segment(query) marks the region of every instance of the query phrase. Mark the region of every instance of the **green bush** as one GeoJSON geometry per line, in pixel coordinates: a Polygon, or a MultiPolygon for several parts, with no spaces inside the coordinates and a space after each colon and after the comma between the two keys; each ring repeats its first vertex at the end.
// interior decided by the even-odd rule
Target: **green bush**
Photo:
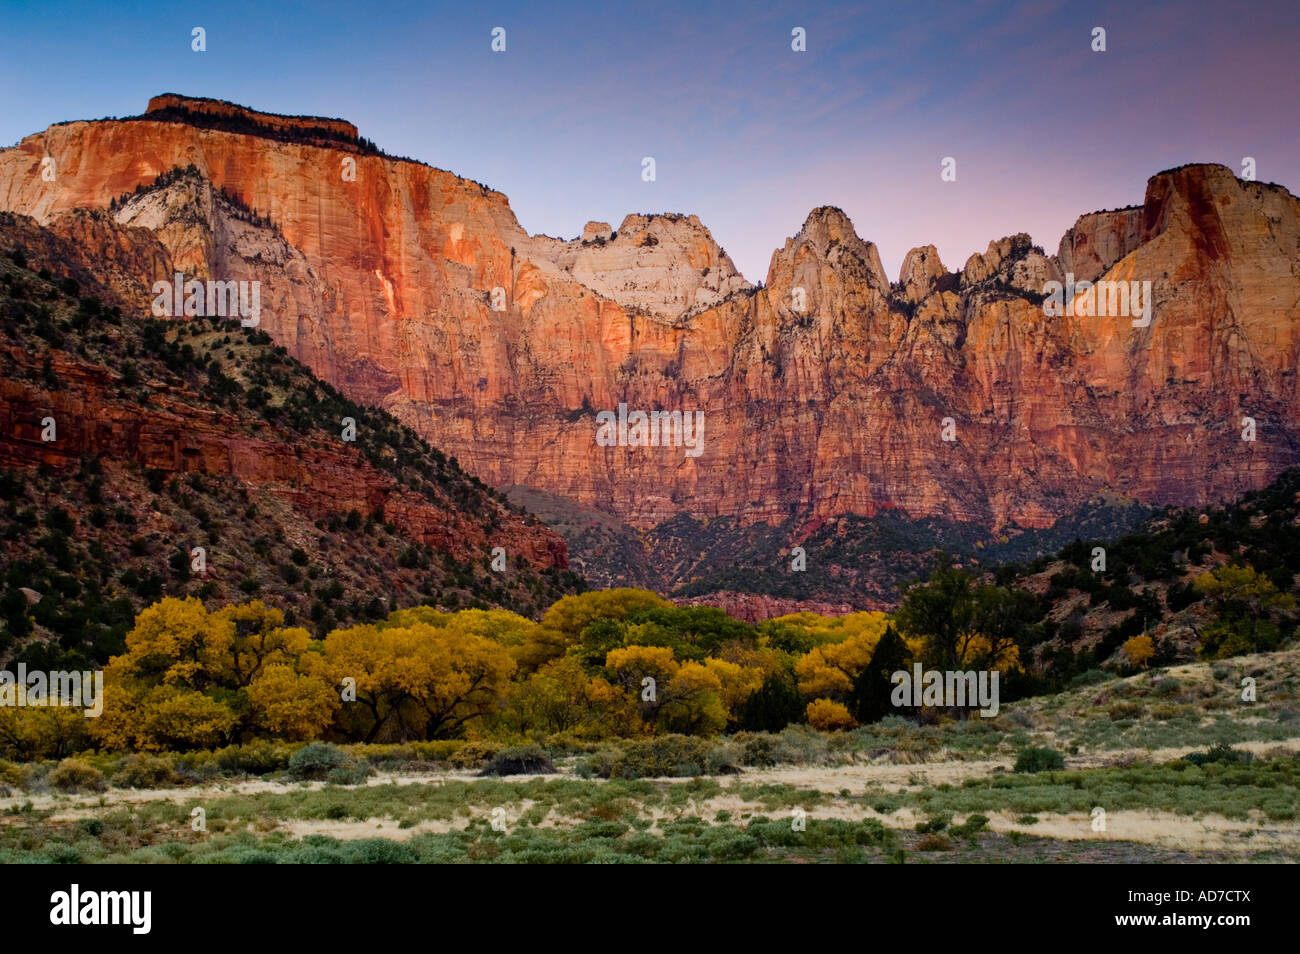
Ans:
{"type": "Polygon", "coordinates": [[[583,762],[587,774],[605,778],[636,779],[654,777],[691,777],[703,775],[732,774],[738,771],[728,749],[699,738],[680,735],[666,735],[650,739],[627,742],[620,748],[607,748],[599,750],[583,762]]]}
{"type": "Polygon", "coordinates": [[[951,814],[937,815],[926,821],[916,823],[915,828],[916,831],[923,834],[928,834],[940,832],[947,828],[951,822],[951,814]]]}
{"type": "Polygon", "coordinates": [[[155,755],[145,754],[136,754],[126,758],[112,778],[113,784],[122,788],[155,789],[174,785],[178,780],[171,764],[167,759],[155,755]]]}
{"type": "Polygon", "coordinates": [[[973,837],[980,832],[986,830],[989,821],[988,817],[982,814],[971,814],[962,824],[951,828],[949,833],[956,837],[966,838],[973,837]]]}
{"type": "Polygon", "coordinates": [[[371,769],[365,762],[348,759],[347,763],[330,769],[326,777],[330,783],[338,785],[356,785],[363,784],[370,775],[371,769]]]}
{"type": "Polygon", "coordinates": [[[335,769],[346,769],[353,764],[347,753],[338,747],[328,743],[312,742],[301,748],[289,759],[287,770],[290,777],[296,780],[325,780],[335,769]]]}
{"type": "Polygon", "coordinates": [[[1028,747],[1019,753],[1014,768],[1015,773],[1035,773],[1045,771],[1058,771],[1064,769],[1065,765],[1063,755],[1055,750],[1044,747],[1028,747]]]}
{"type": "Polygon", "coordinates": [[[1247,751],[1234,749],[1224,743],[1218,743],[1203,753],[1197,752],[1191,753],[1183,757],[1183,761],[1199,766],[1213,763],[1236,764],[1250,764],[1254,759],[1253,753],[1247,751]]]}
{"type": "Polygon", "coordinates": [[[80,759],[68,758],[61,761],[57,767],[47,775],[48,784],[61,791],[71,793],[86,791],[93,792],[102,792],[106,787],[103,774],[97,769],[80,759]]]}
{"type": "Polygon", "coordinates": [[[232,774],[262,775],[287,769],[295,750],[290,744],[268,740],[257,740],[243,745],[231,746],[215,751],[213,757],[221,771],[232,774]]]}

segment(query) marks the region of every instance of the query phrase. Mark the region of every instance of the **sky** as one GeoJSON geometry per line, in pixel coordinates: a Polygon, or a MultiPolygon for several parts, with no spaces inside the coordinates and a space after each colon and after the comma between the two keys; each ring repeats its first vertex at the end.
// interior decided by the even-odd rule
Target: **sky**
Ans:
{"type": "Polygon", "coordinates": [[[818,205],[840,206],[863,238],[876,243],[892,278],[911,247],[934,244],[950,271],[997,238],[1023,231],[1053,253],[1063,232],[1083,213],[1139,203],[1151,174],[1190,162],[1220,161],[1240,174],[1244,157],[1255,158],[1258,179],[1299,191],[1300,2],[1082,2],[1063,0],[974,0],[958,3],[730,3],[724,2],[458,3],[61,3],[0,1],[0,147],[63,120],[139,115],[152,95],[169,92],[223,99],[269,112],[344,117],[384,150],[444,168],[504,192],[524,229],[571,239],[589,219],[618,224],[628,212],[696,213],[750,282],[764,281],[771,256],[818,205]],[[206,52],[191,50],[191,30],[206,30],[206,52]],[[493,28],[505,28],[505,52],[491,50],[493,28]],[[642,180],[643,158],[655,158],[655,181],[642,180]],[[941,181],[941,163],[955,159],[955,181],[941,181]],[[806,51],[791,49],[796,26],[806,33],[806,51]],[[1093,51],[1095,27],[1105,29],[1105,52],[1093,51]]]}

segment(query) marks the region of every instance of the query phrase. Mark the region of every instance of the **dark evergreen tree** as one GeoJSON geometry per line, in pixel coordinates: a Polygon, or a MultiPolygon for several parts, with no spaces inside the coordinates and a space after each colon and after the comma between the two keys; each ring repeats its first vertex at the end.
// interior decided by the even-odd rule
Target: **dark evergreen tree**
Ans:
{"type": "Polygon", "coordinates": [[[737,720],[741,729],[748,731],[779,732],[790,724],[804,721],[805,706],[801,694],[789,680],[779,675],[771,675],[745,702],[741,708],[737,720]]]}
{"type": "Polygon", "coordinates": [[[890,698],[894,687],[891,677],[894,672],[907,670],[911,662],[909,648],[892,626],[888,626],[877,644],[871,659],[855,680],[848,706],[851,714],[861,724],[874,723],[890,713],[901,714],[901,710],[893,705],[890,698]]]}

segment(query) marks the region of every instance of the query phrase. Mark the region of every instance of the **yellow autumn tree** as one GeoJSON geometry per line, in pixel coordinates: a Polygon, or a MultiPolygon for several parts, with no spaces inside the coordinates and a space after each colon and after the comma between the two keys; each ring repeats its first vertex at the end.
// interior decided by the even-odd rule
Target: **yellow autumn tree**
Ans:
{"type": "Polygon", "coordinates": [[[809,696],[844,697],[852,691],[853,682],[870,660],[877,644],[884,633],[888,618],[882,613],[859,613],[845,618],[841,626],[832,628],[847,635],[837,641],[825,643],[814,648],[796,662],[795,670],[798,678],[800,691],[809,696]]]}
{"type": "Polygon", "coordinates": [[[531,669],[562,654],[580,641],[582,631],[591,623],[601,619],[621,620],[634,611],[643,608],[672,608],[673,604],[650,591],[630,588],[600,590],[563,597],[551,606],[544,615],[540,627],[528,634],[519,654],[521,667],[531,669]]]}
{"type": "Polygon", "coordinates": [[[201,692],[181,686],[164,684],[132,693],[118,685],[108,684],[106,679],[104,713],[92,721],[91,730],[101,745],[109,748],[154,751],[217,747],[228,743],[239,718],[229,706],[201,692]]]}
{"type": "Polygon", "coordinates": [[[729,718],[735,715],[748,698],[763,685],[768,673],[765,669],[757,666],[747,666],[717,658],[709,658],[704,661],[704,666],[718,679],[719,685],[718,691],[719,697],[729,718]]]}
{"type": "Polygon", "coordinates": [[[318,738],[331,723],[340,705],[340,694],[321,677],[295,671],[294,667],[285,663],[273,663],[261,669],[248,686],[247,693],[256,726],[275,737],[293,741],[304,741],[318,738]]]}
{"type": "Polygon", "coordinates": [[[670,677],[661,696],[657,717],[658,725],[666,731],[686,734],[707,735],[716,734],[726,726],[728,714],[721,697],[723,685],[718,672],[703,664],[691,661],[683,663],[675,674],[670,677]]]}
{"type": "Polygon", "coordinates": [[[520,647],[537,639],[541,626],[532,620],[504,609],[493,609],[489,610],[471,609],[456,612],[448,622],[449,626],[461,632],[477,635],[510,647],[520,647]]]}
{"type": "Polygon", "coordinates": [[[220,682],[228,667],[235,627],[229,618],[209,614],[201,601],[194,597],[179,598],[167,597],[141,611],[126,638],[126,654],[111,659],[109,669],[149,685],[164,684],[201,690],[220,682]]]}
{"type": "Polygon", "coordinates": [[[645,678],[654,678],[656,692],[681,668],[674,658],[673,650],[668,647],[634,645],[611,650],[606,654],[605,666],[614,676],[617,683],[627,689],[639,693],[646,688],[645,678]]]}
{"type": "Polygon", "coordinates": [[[265,667],[275,665],[291,665],[307,648],[311,641],[311,635],[306,629],[299,627],[284,628],[284,615],[279,609],[267,607],[260,600],[225,608],[212,614],[213,621],[231,623],[229,647],[219,677],[221,681],[234,686],[248,686],[265,667]]]}
{"type": "Polygon", "coordinates": [[[745,677],[734,664],[710,660],[714,666],[691,661],[678,664],[670,647],[634,645],[609,651],[605,663],[618,685],[638,702],[645,717],[663,731],[693,734],[711,734],[721,730],[727,724],[728,712],[722,700],[724,675],[730,680],[732,692],[743,694],[745,677]]]}
{"type": "Polygon", "coordinates": [[[22,706],[0,706],[0,756],[24,761],[62,758],[86,749],[92,744],[91,725],[97,719],[85,717],[83,709],[60,705],[29,703],[22,706]]]}
{"type": "Polygon", "coordinates": [[[379,628],[370,624],[332,631],[326,638],[322,655],[304,655],[304,667],[332,687],[355,686],[356,702],[345,703],[338,716],[347,731],[363,741],[447,738],[460,734],[468,722],[495,710],[517,666],[506,646],[462,629],[453,621],[443,628],[421,623],[406,627],[379,628]]]}
{"type": "Polygon", "coordinates": [[[1153,640],[1147,634],[1141,634],[1126,640],[1122,647],[1122,651],[1132,665],[1145,668],[1150,659],[1154,656],[1155,650],[1153,640]]]}
{"type": "Polygon", "coordinates": [[[583,739],[601,739],[613,736],[641,734],[645,728],[636,704],[628,694],[601,677],[590,677],[576,658],[562,657],[549,662],[514,686],[500,714],[499,723],[508,733],[516,735],[541,735],[564,734],[583,739]]]}
{"type": "Polygon", "coordinates": [[[814,728],[825,731],[835,731],[853,728],[857,724],[844,704],[825,698],[821,698],[809,703],[806,710],[807,721],[814,728]]]}
{"type": "Polygon", "coordinates": [[[236,654],[235,608],[222,614],[209,614],[199,599],[167,597],[141,611],[126,638],[126,652],[111,659],[104,671],[104,700],[102,716],[91,721],[90,731],[98,743],[108,748],[146,750],[181,749],[222,745],[232,741],[245,704],[232,677],[236,654]]]}

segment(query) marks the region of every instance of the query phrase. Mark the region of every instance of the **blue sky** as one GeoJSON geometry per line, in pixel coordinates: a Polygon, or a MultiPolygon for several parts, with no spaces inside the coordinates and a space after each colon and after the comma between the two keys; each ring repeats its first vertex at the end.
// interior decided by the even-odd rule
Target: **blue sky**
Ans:
{"type": "Polygon", "coordinates": [[[892,278],[909,247],[935,243],[950,270],[1003,234],[1026,231],[1050,252],[1079,213],[1140,202],[1149,175],[1189,161],[1219,161],[1240,172],[1242,156],[1256,157],[1259,179],[1300,187],[1297,117],[1300,3],[1073,3],[1056,0],[1025,2],[802,4],[707,3],[395,4],[323,3],[59,4],[0,1],[0,144],[7,145],[56,121],[139,114],[155,93],[171,92],[225,99],[272,112],[345,117],[387,151],[431,163],[504,191],[526,230],[572,238],[589,218],[617,223],[630,211],[697,213],[750,281],[764,280],[771,252],[797,231],[810,208],[827,203],[844,208],[863,237],[878,244],[892,278]],[[207,29],[207,53],[189,49],[193,26],[207,29]],[[491,29],[507,28],[507,52],[491,52],[491,29]],[[1107,52],[1089,49],[1094,26],[1107,29],[1107,52]],[[791,51],[791,29],[807,30],[807,53],[791,51]],[[940,181],[940,161],[957,159],[957,181],[940,181]],[[656,159],[657,181],[641,181],[643,156],[656,159]]]}

